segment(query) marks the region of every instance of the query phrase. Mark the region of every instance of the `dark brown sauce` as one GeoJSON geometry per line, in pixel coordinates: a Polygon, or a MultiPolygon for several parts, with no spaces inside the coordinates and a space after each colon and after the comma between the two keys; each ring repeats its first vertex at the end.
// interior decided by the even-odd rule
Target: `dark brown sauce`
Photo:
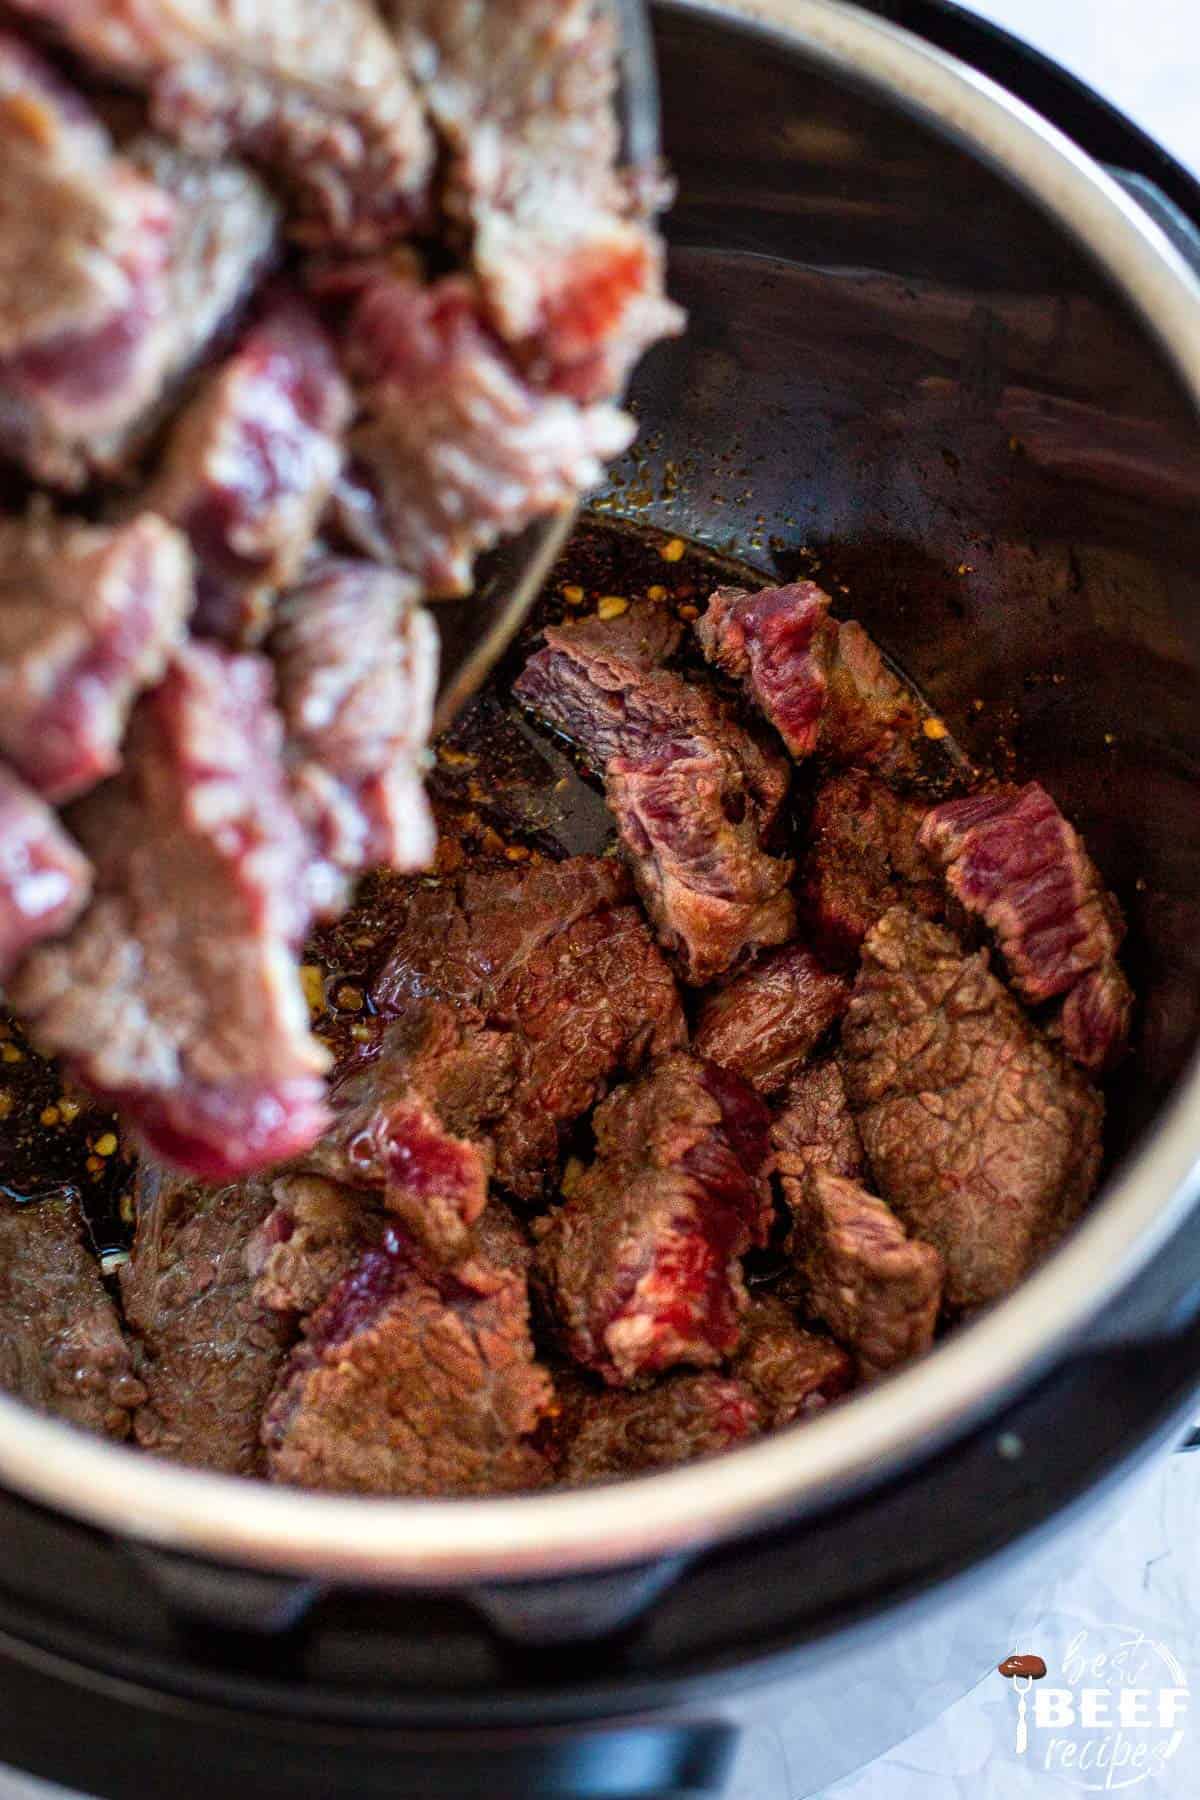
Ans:
{"type": "MultiPolygon", "coordinates": [[[[596,611],[599,604],[648,599],[671,609],[688,628],[679,659],[681,668],[704,669],[690,626],[716,585],[760,586],[770,578],[746,563],[658,531],[593,516],[581,522],[547,584],[544,596],[481,693],[436,744],[430,782],[435,805],[456,827],[441,855],[507,856],[510,860],[613,852],[616,838],[598,783],[573,757],[568,746],[534,725],[511,696],[512,683],[548,622],[596,611]]],[[[125,1246],[131,1234],[133,1157],[124,1148],[119,1122],[73,1087],[67,1094],[57,1067],[36,1055],[10,1019],[0,1048],[0,1190],[24,1202],[71,1190],[81,1199],[98,1251],[125,1246]]],[[[353,907],[340,921],[315,933],[306,953],[304,977],[315,1029],[342,1064],[371,1058],[382,1030],[368,997],[369,979],[385,953],[396,900],[410,880],[381,872],[362,881],[353,907]]],[[[934,795],[960,783],[970,766],[949,736],[922,739],[924,785],[934,795]]],[[[794,815],[801,819],[807,800],[804,772],[795,781],[794,815]]]]}

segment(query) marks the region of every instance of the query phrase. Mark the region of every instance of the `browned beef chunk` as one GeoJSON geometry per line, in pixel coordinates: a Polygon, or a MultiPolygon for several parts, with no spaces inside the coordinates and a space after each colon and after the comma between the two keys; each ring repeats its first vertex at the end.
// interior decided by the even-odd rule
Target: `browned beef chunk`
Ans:
{"type": "Polygon", "coordinates": [[[288,1174],[271,1183],[272,1206],[247,1241],[246,1265],[254,1280],[254,1302],[275,1312],[305,1315],[316,1310],[366,1247],[380,1238],[384,1222],[359,1192],[312,1174],[288,1174]]]}
{"type": "Polygon", "coordinates": [[[940,1254],[930,1245],[908,1237],[893,1211],[854,1182],[817,1167],[792,1197],[796,1225],[790,1243],[807,1285],[807,1309],[828,1325],[835,1337],[854,1351],[858,1373],[864,1379],[879,1377],[930,1348],[941,1302],[945,1270],[940,1254]]]}
{"type": "Polygon", "coordinates": [[[877,646],[861,626],[854,620],[840,622],[828,669],[828,693],[819,749],[827,760],[837,765],[872,768],[889,780],[901,780],[914,771],[917,760],[914,738],[921,716],[909,690],[887,667],[877,646]]]}
{"type": "Polygon", "coordinates": [[[1065,995],[1059,1028],[1065,1049],[1086,1067],[1099,1070],[1109,1066],[1124,1046],[1133,998],[1115,959],[1125,932],[1118,902],[1107,891],[1079,836],[1038,783],[1022,787],[1004,786],[938,806],[925,817],[919,844],[944,867],[948,888],[968,911],[981,916],[993,932],[1013,986],[1032,1005],[1065,995]]]}
{"type": "Polygon", "coordinates": [[[835,622],[828,617],[829,596],[809,581],[752,593],[736,588],[718,589],[695,627],[707,659],[742,684],[753,703],[776,728],[794,758],[816,753],[833,765],[874,768],[893,780],[911,772],[915,764],[913,737],[920,717],[909,692],[887,667],[876,645],[856,621],[835,622]]]}
{"type": "Polygon", "coordinates": [[[879,1190],[911,1230],[940,1250],[946,1265],[946,1299],[953,1306],[975,1306],[1005,1295],[1076,1218],[1093,1190],[1100,1166],[1103,1102],[1089,1083],[1028,1019],[1012,996],[989,972],[986,952],[968,956],[945,930],[897,907],[886,914],[864,941],[862,966],[842,1033],[844,1079],[879,1190]]]}
{"type": "Polygon", "coordinates": [[[338,1085],[333,1128],[306,1156],[306,1164],[332,1177],[371,1190],[438,1261],[459,1260],[470,1247],[470,1228],[486,1205],[492,1154],[486,1137],[511,1104],[519,1073],[519,1039],[511,1033],[489,1030],[480,1014],[461,1012],[443,1001],[415,1000],[387,1034],[379,1058],[338,1085]]]}
{"type": "Polygon", "coordinates": [[[685,1026],[674,982],[635,905],[631,905],[627,873],[612,859],[577,858],[558,864],[479,869],[439,885],[414,887],[372,996],[384,1014],[410,1014],[430,999],[442,999],[456,1007],[467,1042],[438,1075],[436,1104],[450,1106],[448,1122],[460,1135],[486,1138],[494,1152],[496,1180],[524,1199],[538,1199],[556,1178],[565,1129],[601,1098],[616,1075],[684,1042],[685,1026]]]}
{"type": "Polygon", "coordinates": [[[85,1083],[123,1108],[152,1152],[209,1180],[228,1179],[306,1148],[326,1124],[321,1076],[328,1058],[311,1036],[294,951],[303,930],[306,845],[283,785],[280,723],[269,702],[270,670],[256,659],[192,645],[176,653],[164,681],[134,709],[125,773],[80,804],[73,821],[97,868],[97,896],[68,939],[32,954],[10,996],[43,1047],[64,1057],[85,1083]]]}
{"type": "Polygon", "coordinates": [[[801,910],[818,947],[836,963],[854,962],[865,934],[889,907],[901,902],[927,917],[940,918],[945,911],[945,895],[933,860],[919,847],[918,836],[925,814],[922,805],[896,795],[886,784],[861,772],[849,772],[829,778],[818,790],[811,821],[810,845],[804,869],[801,910]]]}
{"type": "Polygon", "coordinates": [[[564,1483],[577,1486],[646,1472],[714,1456],[758,1435],[764,1426],[763,1412],[751,1388],[743,1381],[713,1372],[670,1376],[642,1392],[589,1394],[582,1398],[561,1473],[564,1483]]]}
{"type": "Polygon", "coordinates": [[[281,1366],[292,1330],[289,1323],[256,1299],[247,1248],[273,1206],[268,1185],[251,1183],[214,1190],[174,1176],[145,1161],[138,1171],[136,1187],[137,1226],[131,1259],[120,1273],[126,1319],[138,1342],[138,1369],[150,1396],[134,1419],[138,1442],[156,1453],[226,1473],[253,1474],[260,1471],[259,1421],[281,1366]]]}
{"type": "Polygon", "coordinates": [[[142,500],[186,532],[197,558],[197,603],[193,629],[238,645],[257,641],[268,627],[273,594],[297,577],[342,464],[341,435],[349,420],[350,399],[336,364],[333,348],[304,302],[283,291],[235,350],[205,382],[172,431],[164,465],[142,500]]]}
{"type": "Polygon", "coordinates": [[[104,1287],[98,1262],[86,1244],[84,1223],[77,1202],[67,1198],[54,1198],[19,1206],[6,1199],[0,1202],[0,1388],[39,1411],[119,1439],[130,1435],[132,1413],[146,1399],[146,1390],[135,1375],[130,1348],[123,1335],[115,1307],[104,1287]]]}
{"type": "Polygon", "coordinates": [[[116,769],[130,707],[138,692],[162,677],[169,651],[182,640],[193,596],[190,559],[184,540],[152,513],[142,513],[125,525],[111,528],[52,522],[41,516],[0,521],[0,751],[30,785],[51,800],[62,801],[87,790],[116,769]]]}
{"type": "Polygon", "coordinates": [[[861,1137],[848,1102],[840,1068],[832,1058],[795,1073],[780,1098],[780,1109],[772,1124],[771,1141],[785,1196],[794,1209],[810,1170],[822,1167],[840,1176],[857,1179],[866,1173],[866,1160],[861,1137]]]}
{"type": "Polygon", "coordinates": [[[221,0],[13,0],[20,12],[53,27],[97,68],[150,91],[157,128],[202,155],[240,151],[281,179],[293,193],[299,234],[345,245],[370,245],[386,240],[424,217],[433,150],[422,113],[400,55],[368,0],[286,0],[240,0],[235,7],[221,0]]]}
{"type": "Polygon", "coordinates": [[[428,285],[392,265],[378,265],[356,275],[357,292],[344,328],[348,368],[358,391],[361,415],[349,439],[353,470],[343,490],[343,523],[363,551],[411,572],[435,595],[469,591],[475,555],[539,517],[557,511],[600,480],[605,460],[625,450],[634,435],[633,421],[607,403],[581,407],[567,397],[535,391],[485,326],[475,285],[463,276],[449,276],[428,285]]]}
{"type": "MultiPolygon", "coordinates": [[[[636,186],[617,175],[619,144],[614,101],[617,71],[616,12],[595,0],[499,0],[481,9],[470,0],[387,0],[391,14],[449,151],[446,203],[470,231],[473,257],[491,319],[537,382],[586,400],[615,392],[647,345],[681,330],[683,316],[663,295],[663,255],[657,236],[646,222],[636,186]]],[[[643,198],[652,206],[660,196],[651,182],[643,198]]]]}
{"type": "Polygon", "coordinates": [[[659,629],[638,610],[633,625],[621,619],[613,633],[596,619],[546,630],[546,646],[530,660],[513,690],[541,719],[573,740],[593,766],[604,771],[607,796],[644,902],[660,938],[689,982],[701,986],[755,949],[784,942],[791,933],[795,911],[787,888],[793,864],[765,854],[761,841],[787,793],[787,770],[736,722],[711,691],[649,662],[646,646],[654,647],[659,629]]]}
{"type": "Polygon", "coordinates": [[[768,1115],[752,1089],[716,1066],[675,1052],[607,1100],[594,1114],[597,1159],[571,1183],[565,1203],[538,1223],[537,1277],[565,1347],[573,1357],[614,1385],[634,1385],[678,1363],[717,1364],[735,1348],[745,1296],[738,1259],[754,1244],[763,1244],[770,1226],[768,1115]]]}
{"type": "Polygon", "coordinates": [[[716,589],[695,628],[707,660],[744,686],[748,696],[779,733],[790,755],[798,760],[813,753],[820,739],[827,699],[831,635],[835,640],[837,627],[828,621],[829,595],[808,581],[753,593],[737,588],[716,589]]]}
{"type": "Polygon", "coordinates": [[[430,732],[438,677],[439,638],[429,615],[417,605],[418,592],[409,578],[364,562],[328,559],[313,567],[279,606],[270,648],[275,665],[279,703],[287,731],[293,801],[313,843],[314,910],[325,915],[340,910],[351,878],[372,866],[414,871],[432,862],[436,836],[419,765],[430,732]]]}
{"type": "Polygon", "coordinates": [[[473,1254],[496,1268],[512,1270],[528,1276],[535,1248],[530,1233],[513,1209],[493,1196],[472,1230],[473,1254]]]}
{"type": "Polygon", "coordinates": [[[475,1259],[447,1272],[428,1266],[404,1234],[389,1225],[378,1246],[365,1252],[304,1326],[304,1341],[293,1353],[262,1425],[270,1474],[277,1480],[306,1487],[385,1494],[486,1494],[540,1486],[550,1476],[546,1460],[527,1440],[554,1401],[550,1379],[534,1358],[523,1274],[475,1259]]]}
{"type": "Polygon", "coordinates": [[[0,980],[6,980],[33,946],[68,930],[88,902],[92,885],[92,869],[47,804],[0,765],[0,980]]]}
{"type": "Polygon", "coordinates": [[[795,943],[767,955],[744,974],[710,996],[701,1009],[693,1033],[693,1050],[739,1075],[763,1094],[775,1093],[798,1070],[849,1003],[849,985],[842,977],[832,973],[805,946],[795,943]]]}
{"type": "Polygon", "coordinates": [[[1114,957],[1106,957],[1098,967],[1088,972],[1067,992],[1057,1018],[1050,1026],[1051,1034],[1059,1039],[1071,1058],[1091,1074],[1103,1074],[1113,1066],[1128,1042],[1134,998],[1129,982],[1114,957]]]}
{"type": "Polygon", "coordinates": [[[823,1410],[828,1403],[846,1393],[855,1383],[854,1365],[846,1350],[832,1340],[800,1327],[790,1306],[771,1294],[753,1297],[743,1320],[741,1339],[733,1365],[735,1373],[756,1394],[769,1429],[777,1429],[823,1410]]]}
{"type": "Polygon", "coordinates": [[[169,196],[113,153],[110,138],[85,102],[21,41],[3,34],[0,44],[0,443],[42,479],[73,488],[85,480],[88,441],[121,429],[157,394],[164,367],[169,258],[176,213],[169,196]]]}

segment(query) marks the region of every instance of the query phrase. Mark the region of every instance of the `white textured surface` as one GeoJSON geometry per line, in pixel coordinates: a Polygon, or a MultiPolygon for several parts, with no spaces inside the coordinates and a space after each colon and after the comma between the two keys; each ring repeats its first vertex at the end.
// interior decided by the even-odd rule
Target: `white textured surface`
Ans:
{"type": "Polygon", "coordinates": [[[1200,8],[1195,0],[974,0],[973,10],[1023,38],[1077,74],[1133,118],[1196,173],[1200,175],[1200,106],[1196,102],[1200,69],[1200,8]]]}
{"type": "MultiPolygon", "coordinates": [[[[767,1691],[738,1707],[748,1727],[731,1800],[800,1800],[814,1794],[813,1771],[836,1758],[852,1763],[855,1716],[871,1722],[863,1742],[879,1741],[880,1713],[895,1710],[894,1750],[867,1768],[822,1790],[820,1800],[1065,1800],[1081,1791],[1019,1761],[1013,1753],[1014,1697],[994,1671],[994,1661],[1012,1647],[1012,1619],[981,1593],[978,1605],[960,1611],[950,1632],[915,1628],[909,1649],[923,1658],[934,1693],[948,1708],[932,1723],[906,1738],[902,1683],[877,1679],[864,1653],[861,1685],[846,1671],[842,1706],[823,1711],[799,1689],[767,1691]]],[[[1102,1527],[1094,1525],[1033,1562],[1017,1606],[1023,1646],[1050,1642],[1067,1621],[1130,1624],[1167,1641],[1187,1669],[1200,1699],[1200,1454],[1164,1459],[1120,1499],[1102,1527]]],[[[1030,41],[1089,81],[1200,174],[1200,0],[976,0],[976,10],[1030,41]]],[[[1164,1781],[1142,1783],[1133,1792],[1147,1800],[1190,1800],[1200,1793],[1200,1720],[1197,1715],[1164,1781]]],[[[62,1792],[0,1771],[0,1800],[45,1800],[62,1792]]]]}

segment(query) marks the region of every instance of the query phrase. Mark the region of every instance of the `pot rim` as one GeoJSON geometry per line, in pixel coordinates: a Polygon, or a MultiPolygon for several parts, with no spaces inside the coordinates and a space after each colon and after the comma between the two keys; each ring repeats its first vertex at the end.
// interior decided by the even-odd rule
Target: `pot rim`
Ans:
{"type": "MultiPolygon", "coordinates": [[[[592,1489],[501,1498],[422,1500],[310,1494],[166,1463],[94,1438],[0,1395],[0,1482],[33,1500],[125,1537],[208,1558],[351,1582],[443,1585],[566,1573],[649,1559],[705,1545],[820,1507],[920,1455],[996,1407],[1084,1329],[1176,1229],[1200,1196],[1200,1063],[1195,1058],[1146,1142],[1113,1173],[1095,1209],[1061,1248],[1002,1305],[951,1337],[928,1358],[845,1406],[711,1461],[592,1489]]],[[[899,103],[991,164],[1058,220],[1106,271],[1165,353],[1200,412],[1200,285],[1165,235],[1096,163],[1048,122],[992,81],[902,29],[836,0],[667,0],[667,8],[757,33],[899,103]]]]}

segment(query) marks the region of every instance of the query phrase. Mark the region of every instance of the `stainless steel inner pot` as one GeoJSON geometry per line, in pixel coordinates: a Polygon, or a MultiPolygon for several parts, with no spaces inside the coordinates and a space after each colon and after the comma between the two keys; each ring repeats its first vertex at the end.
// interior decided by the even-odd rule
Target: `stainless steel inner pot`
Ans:
{"type": "Polygon", "coordinates": [[[1193,1058],[1200,1004],[1200,288],[1166,234],[1108,173],[1003,90],[915,38],[837,0],[765,0],[753,7],[675,0],[656,9],[667,151],[681,182],[672,228],[675,289],[694,315],[689,338],[652,355],[634,390],[644,435],[601,504],[731,549],[780,574],[821,562],[838,579],[840,597],[910,672],[969,747],[1038,771],[1078,820],[1127,906],[1143,1004],[1138,1045],[1111,1105],[1117,1160],[1102,1198],[1071,1240],[1011,1299],[901,1376],[825,1416],[713,1462],[597,1490],[509,1499],[434,1502],[323,1498],[194,1472],[93,1440],[0,1398],[0,1483],[115,1533],[229,1562],[381,1584],[449,1584],[643,1561],[805,1513],[899,1469],[996,1405],[1114,1311],[1121,1289],[1196,1205],[1200,1080],[1193,1058]]]}

